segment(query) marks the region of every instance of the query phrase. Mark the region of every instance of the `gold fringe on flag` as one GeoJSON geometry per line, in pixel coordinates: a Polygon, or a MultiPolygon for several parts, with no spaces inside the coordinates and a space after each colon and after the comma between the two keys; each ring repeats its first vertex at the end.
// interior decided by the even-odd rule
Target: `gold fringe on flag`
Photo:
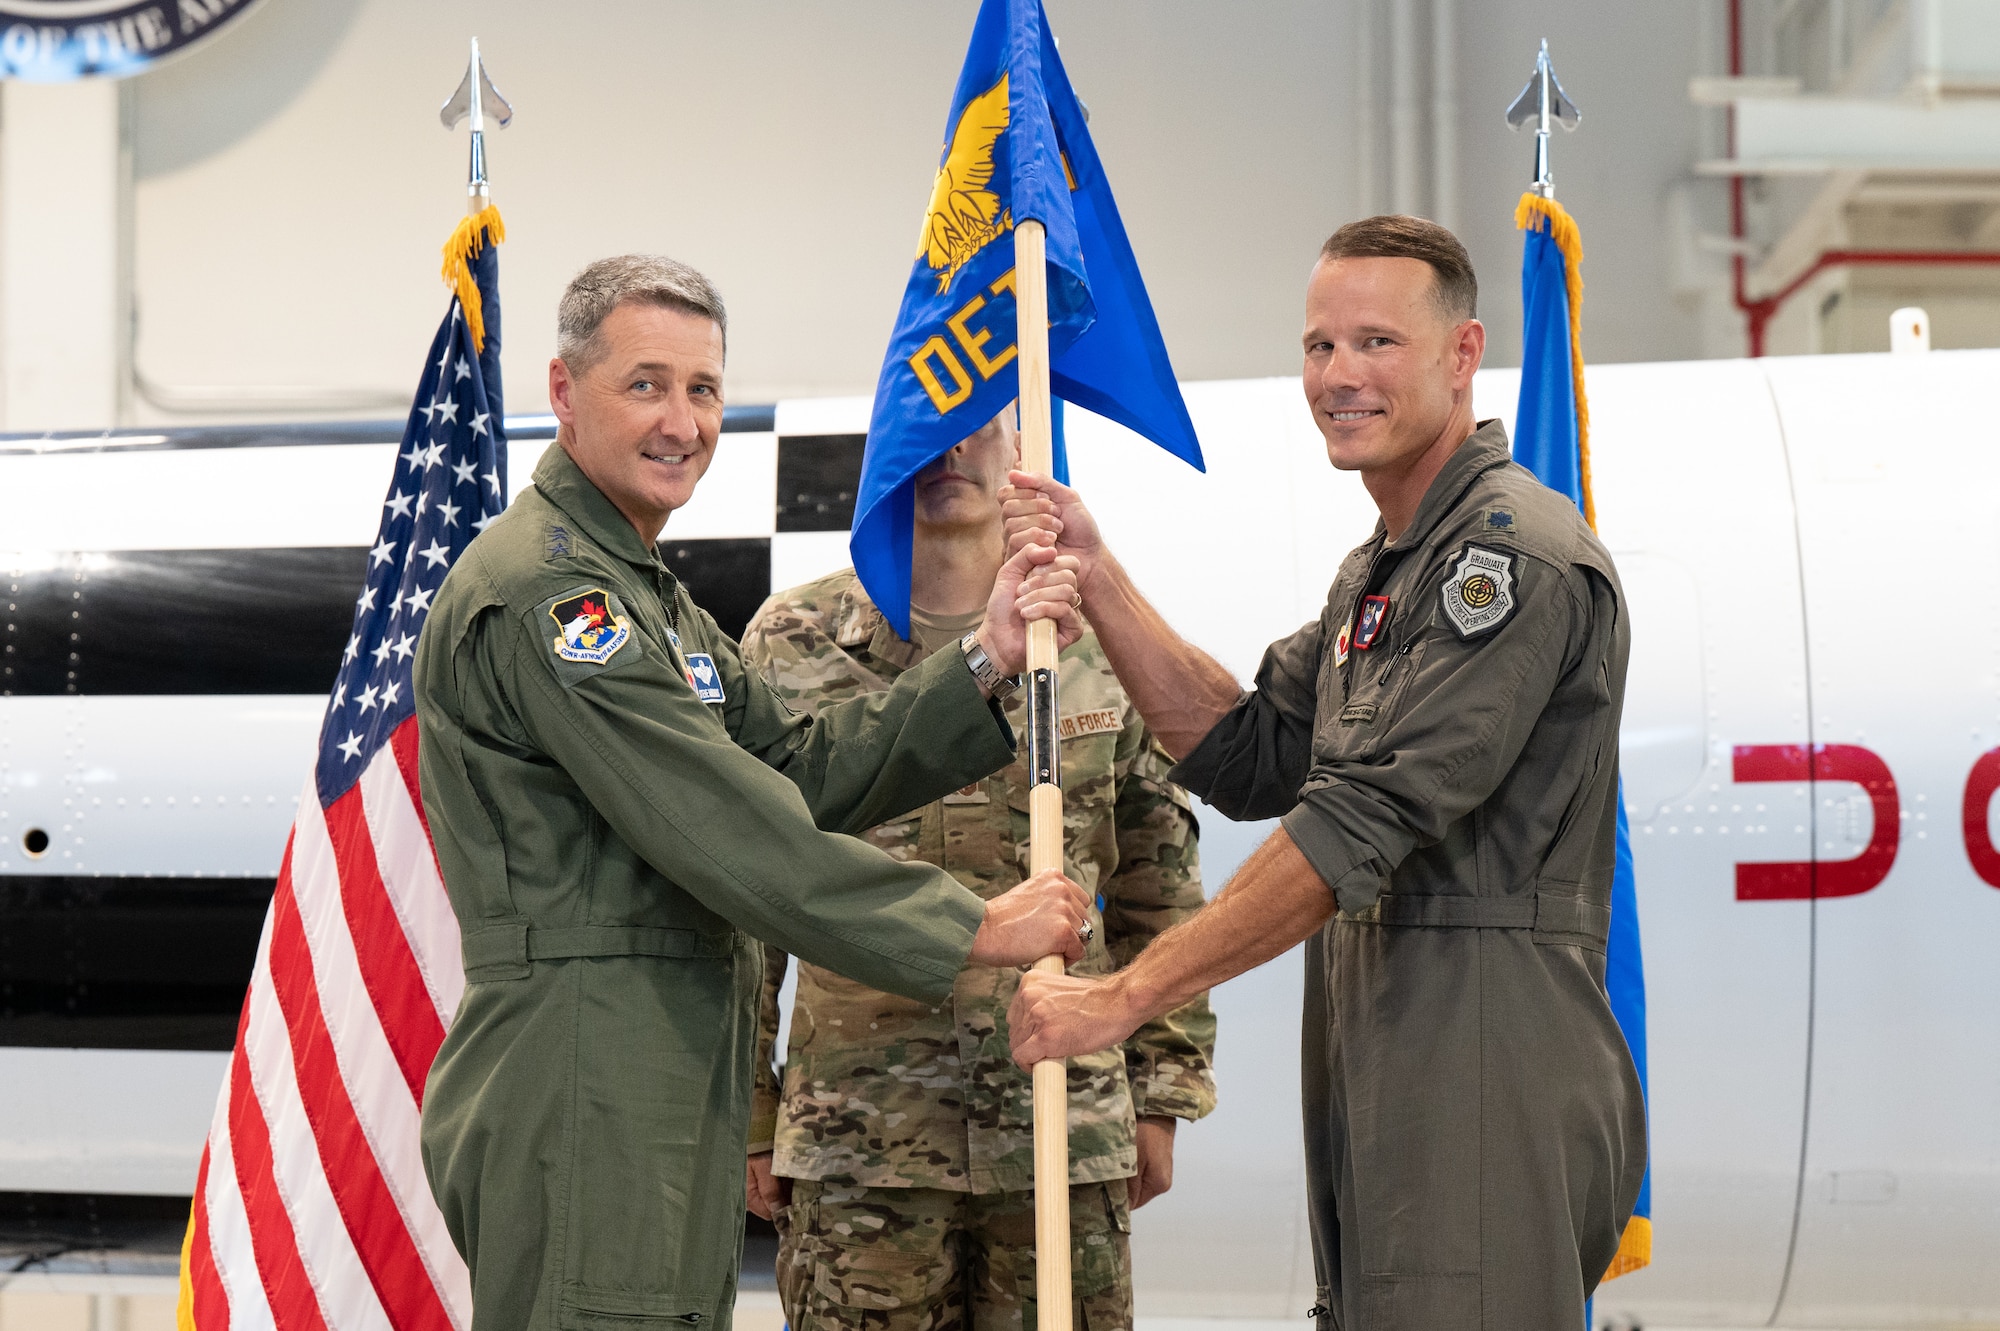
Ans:
{"type": "Polygon", "coordinates": [[[1652,1259],[1652,1227],[1649,1217],[1633,1216],[1629,1220],[1621,1238],[1620,1246],[1602,1280],[1609,1281],[1649,1266],[1652,1259]]]}
{"type": "MultiPolygon", "coordinates": [[[[1584,516],[1594,531],[1596,526],[1589,445],[1589,422],[1581,344],[1580,314],[1583,286],[1580,271],[1582,253],[1579,227],[1565,209],[1553,199],[1530,192],[1522,196],[1515,215],[1517,229],[1540,231],[1550,235],[1564,257],[1573,385],[1577,423],[1580,476],[1584,516]]],[[[1631,1216],[1622,1235],[1620,1245],[1602,1280],[1608,1281],[1649,1266],[1652,1259],[1652,1227],[1649,1217],[1631,1216]]]]}
{"type": "Polygon", "coordinates": [[[181,1255],[175,1317],[176,1331],[197,1331],[193,1308],[190,1258],[195,1234],[197,1209],[205,1204],[205,1197],[198,1195],[192,1199],[190,1215],[181,1255]]]}
{"type": "Polygon", "coordinates": [[[1515,214],[1517,229],[1547,232],[1564,256],[1569,323],[1573,387],[1577,420],[1580,473],[1584,514],[1592,529],[1596,527],[1591,478],[1588,414],[1580,336],[1580,313],[1583,289],[1580,268],[1582,255],[1580,231],[1574,220],[1556,200],[1529,192],[1522,195],[1515,214]]]}
{"type": "Polygon", "coordinates": [[[469,215],[460,221],[443,248],[442,276],[459,301],[476,351],[483,351],[484,333],[482,299],[470,265],[488,240],[498,244],[505,241],[504,225],[497,207],[489,205],[478,213],[469,215]]]}

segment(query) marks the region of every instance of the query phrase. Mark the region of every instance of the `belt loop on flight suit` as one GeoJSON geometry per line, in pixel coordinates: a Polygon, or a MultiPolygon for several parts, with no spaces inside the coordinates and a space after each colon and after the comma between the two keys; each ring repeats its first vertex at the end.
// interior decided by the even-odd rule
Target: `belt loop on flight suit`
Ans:
{"type": "Polygon", "coordinates": [[[465,933],[461,952],[468,982],[526,978],[530,961],[622,956],[644,956],[666,958],[714,958],[730,956],[736,942],[732,934],[707,935],[690,929],[635,925],[592,925],[542,928],[521,921],[491,924],[465,933]]]}

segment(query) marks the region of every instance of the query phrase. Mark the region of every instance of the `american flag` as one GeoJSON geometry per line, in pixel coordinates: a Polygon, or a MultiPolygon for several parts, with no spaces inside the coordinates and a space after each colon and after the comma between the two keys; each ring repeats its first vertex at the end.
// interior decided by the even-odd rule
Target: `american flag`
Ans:
{"type": "Polygon", "coordinates": [[[421,808],[412,681],[413,651],[429,607],[453,561],[507,502],[506,457],[499,372],[498,213],[490,209],[463,221],[444,251],[454,300],[435,337],[409,418],[321,736],[317,765],[303,792],[261,939],[232,1057],[203,1155],[182,1264],[179,1326],[200,1331],[463,1331],[472,1319],[469,1279],[428,1189],[420,1156],[419,1121],[425,1078],[464,988],[457,930],[421,808]]]}

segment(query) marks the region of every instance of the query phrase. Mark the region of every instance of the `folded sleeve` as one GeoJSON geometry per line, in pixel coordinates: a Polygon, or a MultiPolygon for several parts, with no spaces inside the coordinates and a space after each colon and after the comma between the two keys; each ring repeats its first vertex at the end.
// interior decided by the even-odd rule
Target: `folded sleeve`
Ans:
{"type": "Polygon", "coordinates": [[[754,1058],[750,1126],[748,1132],[747,1153],[754,1154],[772,1151],[782,1099],[782,1086],[777,1065],[777,1043],[781,1018],[780,995],[789,967],[790,957],[779,948],[766,943],[760,992],[756,1050],[754,1058]]]}
{"type": "Polygon", "coordinates": [[[1259,665],[1254,685],[1171,772],[1169,777],[1228,818],[1239,821],[1279,817],[1293,808],[1310,769],[1317,697],[1317,681],[1326,623],[1325,616],[1269,647],[1259,665]]]}
{"type": "Polygon", "coordinates": [[[1480,638],[1462,639],[1445,624],[1433,623],[1423,632],[1423,657],[1365,757],[1342,758],[1338,741],[1312,767],[1282,825],[1346,911],[1366,910],[1386,888],[1389,874],[1415,849],[1441,841],[1448,828],[1492,795],[1518,758],[1572,660],[1582,657],[1593,619],[1591,579],[1581,568],[1560,569],[1524,556],[1520,573],[1520,608],[1502,627],[1480,638]]]}

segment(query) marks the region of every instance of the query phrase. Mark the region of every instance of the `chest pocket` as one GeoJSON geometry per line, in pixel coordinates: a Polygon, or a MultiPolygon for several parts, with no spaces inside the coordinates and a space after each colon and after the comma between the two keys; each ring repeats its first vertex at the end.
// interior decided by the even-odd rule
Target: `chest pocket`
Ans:
{"type": "Polygon", "coordinates": [[[1352,760],[1373,758],[1382,752],[1385,737],[1408,704],[1413,680],[1420,672],[1431,638],[1427,631],[1400,644],[1387,643],[1370,651],[1353,653],[1344,697],[1339,683],[1341,671],[1336,670],[1330,698],[1324,695],[1318,739],[1326,757],[1352,760]]]}

